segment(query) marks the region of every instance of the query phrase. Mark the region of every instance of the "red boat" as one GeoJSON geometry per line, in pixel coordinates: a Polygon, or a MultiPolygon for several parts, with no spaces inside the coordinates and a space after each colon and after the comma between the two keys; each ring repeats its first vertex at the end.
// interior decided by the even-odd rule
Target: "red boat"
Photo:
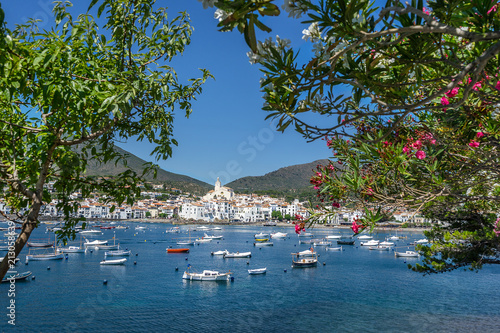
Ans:
{"type": "Polygon", "coordinates": [[[114,229],[117,227],[113,226],[101,226],[100,229],[114,229]]]}
{"type": "Polygon", "coordinates": [[[187,253],[189,252],[189,248],[168,248],[167,251],[167,253],[187,253]]]}

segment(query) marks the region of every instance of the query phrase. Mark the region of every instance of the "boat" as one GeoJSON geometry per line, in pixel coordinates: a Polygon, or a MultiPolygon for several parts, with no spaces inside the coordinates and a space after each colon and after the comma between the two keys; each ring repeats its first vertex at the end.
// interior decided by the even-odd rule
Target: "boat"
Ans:
{"type": "Polygon", "coordinates": [[[325,250],[328,251],[342,251],[342,246],[338,247],[326,247],[325,250]]]}
{"type": "Polygon", "coordinates": [[[313,234],[311,233],[303,232],[299,234],[298,233],[298,237],[304,238],[308,238],[313,237],[313,234]]]}
{"type": "Polygon", "coordinates": [[[54,243],[50,243],[34,242],[29,242],[28,241],[27,246],[30,247],[47,248],[55,246],[52,244],[54,243]]]}
{"type": "Polygon", "coordinates": [[[248,272],[250,275],[254,275],[265,274],[267,272],[267,268],[261,268],[257,269],[249,269],[248,272]]]}
{"type": "Polygon", "coordinates": [[[100,262],[100,265],[124,265],[127,260],[127,258],[121,258],[123,259],[118,259],[108,260],[106,259],[100,262]]]}
{"type": "Polygon", "coordinates": [[[306,239],[302,240],[299,239],[299,244],[312,244],[316,241],[320,241],[318,240],[310,239],[306,239]]]}
{"type": "Polygon", "coordinates": [[[342,237],[342,235],[330,235],[326,236],[326,239],[335,239],[335,240],[343,238],[342,237]]]}
{"type": "Polygon", "coordinates": [[[80,234],[85,235],[102,235],[102,232],[100,230],[96,230],[88,229],[89,230],[84,230],[80,231],[80,234]]]}
{"type": "Polygon", "coordinates": [[[298,268],[313,267],[317,266],[318,261],[318,257],[317,253],[309,257],[304,257],[300,258],[300,256],[296,254],[293,256],[292,261],[292,267],[294,268],[298,268]]]}
{"type": "Polygon", "coordinates": [[[371,250],[386,251],[387,251],[391,248],[388,246],[384,246],[378,245],[376,246],[370,246],[368,247],[370,251],[371,250]]]}
{"type": "Polygon", "coordinates": [[[4,278],[3,278],[1,282],[4,283],[8,283],[14,281],[18,281],[27,279],[28,277],[32,275],[32,271],[28,271],[23,273],[18,273],[14,275],[10,275],[6,274],[4,278]]]}
{"type": "Polygon", "coordinates": [[[396,241],[400,239],[400,237],[398,236],[391,236],[387,238],[389,239],[388,240],[396,241]]]}
{"type": "Polygon", "coordinates": [[[293,253],[291,254],[300,257],[310,257],[318,255],[316,254],[318,253],[313,250],[315,249],[308,249],[310,250],[306,250],[295,253],[293,253]]]}
{"type": "Polygon", "coordinates": [[[254,242],[254,246],[259,247],[272,246],[274,245],[273,242],[254,242]]]}
{"type": "Polygon", "coordinates": [[[203,272],[201,273],[192,273],[188,271],[185,271],[182,278],[185,280],[196,281],[229,281],[231,277],[231,275],[230,271],[227,273],[221,273],[217,271],[211,270],[203,270],[203,272]]]}
{"type": "Polygon", "coordinates": [[[26,255],[26,262],[31,261],[36,261],[55,260],[59,260],[64,258],[64,254],[62,253],[47,253],[45,254],[30,254],[26,255]]]}
{"type": "Polygon", "coordinates": [[[384,246],[394,246],[395,244],[394,242],[384,241],[382,242],[380,242],[379,245],[384,246]]]}
{"type": "Polygon", "coordinates": [[[267,238],[268,240],[270,235],[267,233],[259,232],[261,233],[255,234],[254,233],[254,238],[257,239],[262,239],[267,238]]]}
{"type": "Polygon", "coordinates": [[[229,253],[229,251],[225,250],[221,250],[219,251],[211,252],[211,255],[224,255],[229,253]]]}
{"type": "Polygon", "coordinates": [[[205,243],[210,242],[213,240],[210,238],[199,238],[195,240],[195,243],[205,243]]]}
{"type": "Polygon", "coordinates": [[[268,238],[257,238],[259,239],[255,239],[255,241],[260,242],[266,242],[270,239],[268,238]]]}
{"type": "Polygon", "coordinates": [[[167,248],[167,253],[187,253],[189,252],[189,248],[167,248]]]}
{"type": "Polygon", "coordinates": [[[101,245],[95,246],[95,249],[98,250],[118,250],[120,249],[120,245],[118,244],[114,244],[112,245],[101,245]]]}
{"type": "Polygon", "coordinates": [[[181,241],[177,241],[177,243],[175,244],[180,245],[194,245],[195,243],[194,241],[186,240],[182,241],[181,239],[181,241]]]}
{"type": "Polygon", "coordinates": [[[224,258],[247,258],[251,257],[251,252],[236,252],[234,253],[228,253],[223,255],[224,258]]]}
{"type": "Polygon", "coordinates": [[[87,239],[86,238],[84,245],[86,248],[90,247],[94,247],[102,245],[107,245],[108,243],[108,241],[104,240],[98,240],[90,241],[87,239]]]}
{"type": "Polygon", "coordinates": [[[353,245],[355,244],[355,240],[349,240],[345,239],[347,240],[337,240],[337,244],[340,245],[353,245]]]}
{"type": "Polygon", "coordinates": [[[373,237],[368,235],[362,235],[357,238],[360,240],[369,240],[373,239],[373,237]]]}
{"type": "Polygon", "coordinates": [[[274,239],[279,239],[286,238],[288,234],[287,233],[279,232],[274,232],[276,233],[271,233],[270,237],[274,239]]]}
{"type": "Polygon", "coordinates": [[[113,229],[117,228],[114,226],[101,226],[100,229],[105,229],[106,230],[113,229]]]}
{"type": "Polygon", "coordinates": [[[366,242],[360,242],[360,245],[363,246],[377,246],[379,245],[379,241],[377,240],[370,240],[366,242]]]}
{"type": "Polygon", "coordinates": [[[129,250],[118,250],[114,251],[111,251],[105,252],[105,256],[129,256],[131,255],[131,251],[129,250]]]}
{"type": "Polygon", "coordinates": [[[223,236],[221,235],[209,235],[205,233],[203,239],[207,239],[218,240],[223,238],[223,236]]]}
{"type": "Polygon", "coordinates": [[[426,244],[430,242],[428,240],[424,238],[425,239],[420,239],[415,241],[415,244],[426,244]]]}
{"type": "Polygon", "coordinates": [[[217,231],[219,231],[223,229],[220,227],[213,227],[212,230],[217,231]]]}
{"type": "Polygon", "coordinates": [[[136,225],[135,230],[144,230],[147,228],[143,226],[137,226],[136,225]]]}
{"type": "Polygon", "coordinates": [[[328,246],[332,245],[332,243],[327,241],[321,241],[317,242],[314,242],[313,245],[316,246],[328,246]]]}
{"type": "Polygon", "coordinates": [[[167,230],[166,229],[166,233],[180,233],[180,228],[178,227],[173,227],[167,230]]]}
{"type": "Polygon", "coordinates": [[[70,246],[66,248],[58,248],[57,251],[59,253],[85,253],[86,251],[87,250],[83,247],[79,246],[70,246]]]}
{"type": "Polygon", "coordinates": [[[209,227],[203,226],[199,226],[201,227],[197,227],[196,230],[201,231],[209,231],[210,229],[209,227]]]}
{"type": "Polygon", "coordinates": [[[398,257],[418,257],[420,256],[418,252],[412,251],[406,250],[408,251],[403,252],[399,252],[395,251],[395,256],[398,257]]]}

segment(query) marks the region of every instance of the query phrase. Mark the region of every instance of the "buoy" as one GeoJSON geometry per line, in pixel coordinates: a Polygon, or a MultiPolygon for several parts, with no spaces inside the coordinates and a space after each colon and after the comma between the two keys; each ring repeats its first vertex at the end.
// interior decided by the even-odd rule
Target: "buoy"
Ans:
{"type": "Polygon", "coordinates": [[[234,277],[232,277],[230,278],[231,282],[234,282],[234,277]]]}
{"type": "Polygon", "coordinates": [[[32,280],[35,280],[35,276],[32,276],[32,280]]]}
{"type": "Polygon", "coordinates": [[[138,264],[136,263],[138,262],[134,261],[134,265],[138,264]]]}
{"type": "Polygon", "coordinates": [[[138,253],[136,253],[136,256],[138,256],[138,253]]]}
{"type": "Polygon", "coordinates": [[[90,253],[93,253],[93,250],[90,250],[90,253]]]}
{"type": "Polygon", "coordinates": [[[28,265],[28,259],[25,263],[25,265],[28,265]]]}
{"type": "Polygon", "coordinates": [[[178,271],[178,267],[175,267],[175,271],[178,271]]]}
{"type": "Polygon", "coordinates": [[[247,265],[249,265],[249,261],[247,261],[247,265]]]}
{"type": "Polygon", "coordinates": [[[50,270],[50,266],[46,268],[48,269],[46,270],[50,270]]]}
{"type": "Polygon", "coordinates": [[[324,267],[326,264],[326,262],[323,262],[324,267]]]}
{"type": "Polygon", "coordinates": [[[288,272],[287,271],[287,269],[284,269],[284,273],[288,272]]]}
{"type": "Polygon", "coordinates": [[[185,259],[187,262],[188,258],[188,257],[186,257],[185,259]]]}
{"type": "Polygon", "coordinates": [[[103,284],[106,285],[107,285],[108,280],[107,282],[107,280],[103,280],[103,284]]]}

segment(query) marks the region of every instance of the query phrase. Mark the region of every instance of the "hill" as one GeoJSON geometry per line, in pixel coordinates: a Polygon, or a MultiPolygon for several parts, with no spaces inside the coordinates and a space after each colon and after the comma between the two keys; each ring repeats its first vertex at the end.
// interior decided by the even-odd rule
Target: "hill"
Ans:
{"type": "MultiPolygon", "coordinates": [[[[180,189],[184,192],[188,192],[196,194],[204,194],[209,190],[213,188],[213,186],[199,180],[183,175],[169,172],[160,168],[158,170],[156,179],[153,178],[153,175],[145,176],[146,180],[158,183],[164,183],[171,187],[180,189]]],[[[119,163],[116,165],[113,163],[108,163],[101,165],[90,162],[86,173],[91,176],[114,176],[126,170],[126,168],[123,163],[119,163]]],[[[146,161],[132,154],[117,146],[115,146],[116,151],[127,156],[126,160],[129,167],[139,173],[144,169],[144,163],[148,163],[146,161]]]]}
{"type": "Polygon", "coordinates": [[[243,177],[224,185],[233,189],[237,192],[249,193],[251,192],[276,191],[280,192],[299,191],[312,191],[309,181],[318,164],[326,165],[328,162],[327,158],[309,163],[290,166],[281,168],[275,171],[266,174],[262,176],[253,176],[243,177]]]}

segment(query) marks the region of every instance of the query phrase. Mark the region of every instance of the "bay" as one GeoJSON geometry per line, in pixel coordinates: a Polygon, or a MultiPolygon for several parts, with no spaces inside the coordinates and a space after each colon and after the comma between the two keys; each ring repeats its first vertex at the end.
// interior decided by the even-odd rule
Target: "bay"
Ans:
{"type": "MultiPolygon", "coordinates": [[[[192,246],[189,253],[171,254],[165,250],[169,247],[185,247],[174,244],[178,238],[188,238],[187,226],[182,226],[180,234],[165,233],[173,226],[164,224],[141,224],[129,222],[126,230],[103,230],[103,235],[91,239],[112,239],[114,234],[121,247],[133,251],[125,266],[102,266],[98,264],[104,257],[104,251],[99,250],[80,254],[69,254],[68,259],[57,261],[33,261],[24,266],[26,250],[20,256],[19,271],[31,270],[36,279],[15,284],[16,326],[9,325],[4,314],[0,324],[0,332],[199,332],[254,332],[258,331],[287,332],[498,332],[500,297],[497,291],[500,269],[498,265],[486,266],[478,273],[461,270],[444,274],[425,276],[407,269],[407,263],[416,263],[418,259],[396,258],[393,251],[372,251],[358,245],[343,247],[343,251],[327,251],[317,246],[320,264],[313,268],[291,268],[291,253],[308,249],[310,245],[300,244],[292,228],[229,226],[208,233],[224,235],[223,239],[192,246]],[[199,282],[182,280],[182,275],[188,264],[195,270],[214,269],[222,272],[231,271],[234,277],[232,282],[199,282]],[[287,231],[289,238],[273,241],[274,247],[254,247],[254,234],[261,232],[287,231]],[[226,249],[231,252],[252,252],[252,258],[225,259],[220,256],[212,256],[211,252],[226,249]],[[247,269],[267,267],[266,275],[248,275],[247,269]],[[142,231],[134,229],[139,225],[147,227],[142,231]]],[[[409,238],[395,243],[399,250],[412,249],[406,244],[424,236],[414,232],[398,232],[409,238]]],[[[6,315],[8,284],[0,284],[0,305],[6,315]]],[[[314,228],[310,231],[318,238],[335,233],[331,230],[314,228]]],[[[33,233],[32,239],[54,237],[40,228],[33,233]]],[[[381,241],[390,234],[378,231],[373,237],[381,241]]],[[[191,238],[204,236],[202,231],[191,232],[191,238]]]]}

